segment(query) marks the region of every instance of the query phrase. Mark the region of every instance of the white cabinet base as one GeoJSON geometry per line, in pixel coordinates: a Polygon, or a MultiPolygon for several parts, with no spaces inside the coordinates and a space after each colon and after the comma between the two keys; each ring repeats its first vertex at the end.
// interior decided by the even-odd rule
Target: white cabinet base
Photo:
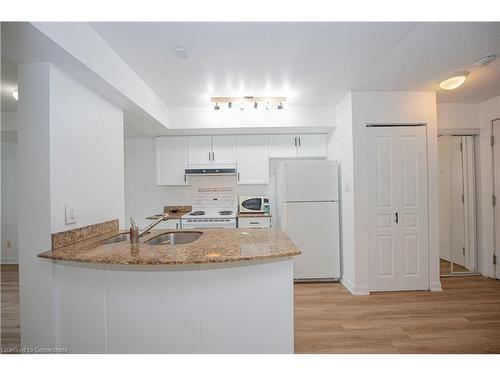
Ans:
{"type": "Polygon", "coordinates": [[[267,262],[249,262],[229,264],[162,266],[136,266],[92,265],[57,262],[54,267],[56,290],[56,339],[58,347],[68,349],[70,353],[293,353],[294,346],[293,295],[293,270],[291,257],[267,262]]]}

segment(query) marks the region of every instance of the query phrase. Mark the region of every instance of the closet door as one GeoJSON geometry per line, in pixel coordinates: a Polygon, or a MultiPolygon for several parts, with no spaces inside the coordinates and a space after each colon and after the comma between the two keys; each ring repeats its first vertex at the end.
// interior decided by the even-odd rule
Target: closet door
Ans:
{"type": "Polygon", "coordinates": [[[428,215],[426,129],[422,126],[410,126],[408,127],[374,127],[367,130],[370,134],[368,164],[372,186],[369,207],[370,233],[370,291],[405,290],[424,290],[429,288],[428,269],[428,215]]]}

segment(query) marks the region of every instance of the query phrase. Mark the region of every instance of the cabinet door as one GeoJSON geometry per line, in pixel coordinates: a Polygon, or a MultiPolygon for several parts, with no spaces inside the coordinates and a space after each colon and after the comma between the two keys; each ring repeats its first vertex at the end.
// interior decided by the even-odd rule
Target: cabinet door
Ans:
{"type": "Polygon", "coordinates": [[[297,157],[297,142],[296,135],[292,134],[288,134],[284,135],[271,135],[269,139],[270,145],[270,152],[269,157],[274,158],[293,158],[297,157]]]}
{"type": "Polygon", "coordinates": [[[298,158],[327,157],[326,144],[326,134],[301,134],[297,136],[298,138],[298,158]]]}
{"type": "Polygon", "coordinates": [[[224,135],[222,136],[212,136],[212,163],[218,165],[236,165],[236,136],[224,135]]]}
{"type": "Polygon", "coordinates": [[[188,142],[188,166],[205,166],[211,164],[211,136],[191,136],[187,138],[188,142]]]}
{"type": "Polygon", "coordinates": [[[158,137],[156,140],[156,185],[187,185],[187,179],[185,174],[186,162],[186,152],[187,144],[186,137],[158,137]]]}
{"type": "Polygon", "coordinates": [[[243,136],[238,136],[237,141],[238,142],[237,153],[238,184],[269,184],[269,157],[268,136],[262,135],[245,135],[243,136]]]}

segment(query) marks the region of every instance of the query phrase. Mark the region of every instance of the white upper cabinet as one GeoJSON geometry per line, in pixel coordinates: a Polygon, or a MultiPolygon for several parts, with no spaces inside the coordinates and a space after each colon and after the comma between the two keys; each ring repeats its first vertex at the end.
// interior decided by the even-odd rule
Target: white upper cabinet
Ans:
{"type": "Polygon", "coordinates": [[[270,158],[323,158],[327,156],[326,151],[326,134],[293,134],[289,135],[270,135],[270,158]]]}
{"type": "Polygon", "coordinates": [[[212,164],[212,157],[211,136],[187,136],[188,150],[188,159],[187,164],[190,166],[206,166],[212,164]]]}
{"type": "Polygon", "coordinates": [[[223,135],[219,136],[212,136],[212,164],[219,165],[236,165],[236,145],[237,141],[236,136],[228,135],[223,135]]]}
{"type": "Polygon", "coordinates": [[[268,136],[264,135],[244,135],[237,137],[237,157],[238,179],[238,184],[269,184],[269,157],[268,136]]]}
{"type": "Polygon", "coordinates": [[[156,185],[187,185],[187,178],[185,174],[187,147],[187,141],[186,137],[158,137],[156,140],[156,185]]]}
{"type": "Polygon", "coordinates": [[[269,137],[270,147],[270,158],[297,158],[297,143],[296,135],[290,134],[286,134],[284,135],[272,135],[269,137]]]}
{"type": "Polygon", "coordinates": [[[319,157],[327,157],[326,142],[326,134],[302,134],[297,136],[297,143],[298,157],[308,158],[319,157]]]}

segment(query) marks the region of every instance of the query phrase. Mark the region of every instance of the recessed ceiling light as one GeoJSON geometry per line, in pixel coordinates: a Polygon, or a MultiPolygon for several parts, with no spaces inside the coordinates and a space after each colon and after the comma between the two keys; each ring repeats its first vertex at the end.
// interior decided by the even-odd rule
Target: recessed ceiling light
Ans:
{"type": "Polygon", "coordinates": [[[18,91],[16,90],[15,89],[12,93],[12,95],[17,102],[18,99],[18,91]]]}
{"type": "Polygon", "coordinates": [[[469,73],[465,71],[457,73],[450,77],[440,82],[439,86],[443,89],[446,90],[453,90],[457,88],[462,85],[465,81],[469,73]]]}
{"type": "Polygon", "coordinates": [[[489,56],[485,56],[477,60],[475,63],[476,66],[484,66],[489,64],[496,59],[496,55],[487,55],[489,56]]]}
{"type": "Polygon", "coordinates": [[[181,47],[177,47],[179,48],[175,48],[174,53],[176,57],[183,60],[188,59],[190,56],[190,52],[188,49],[181,47]]]}

